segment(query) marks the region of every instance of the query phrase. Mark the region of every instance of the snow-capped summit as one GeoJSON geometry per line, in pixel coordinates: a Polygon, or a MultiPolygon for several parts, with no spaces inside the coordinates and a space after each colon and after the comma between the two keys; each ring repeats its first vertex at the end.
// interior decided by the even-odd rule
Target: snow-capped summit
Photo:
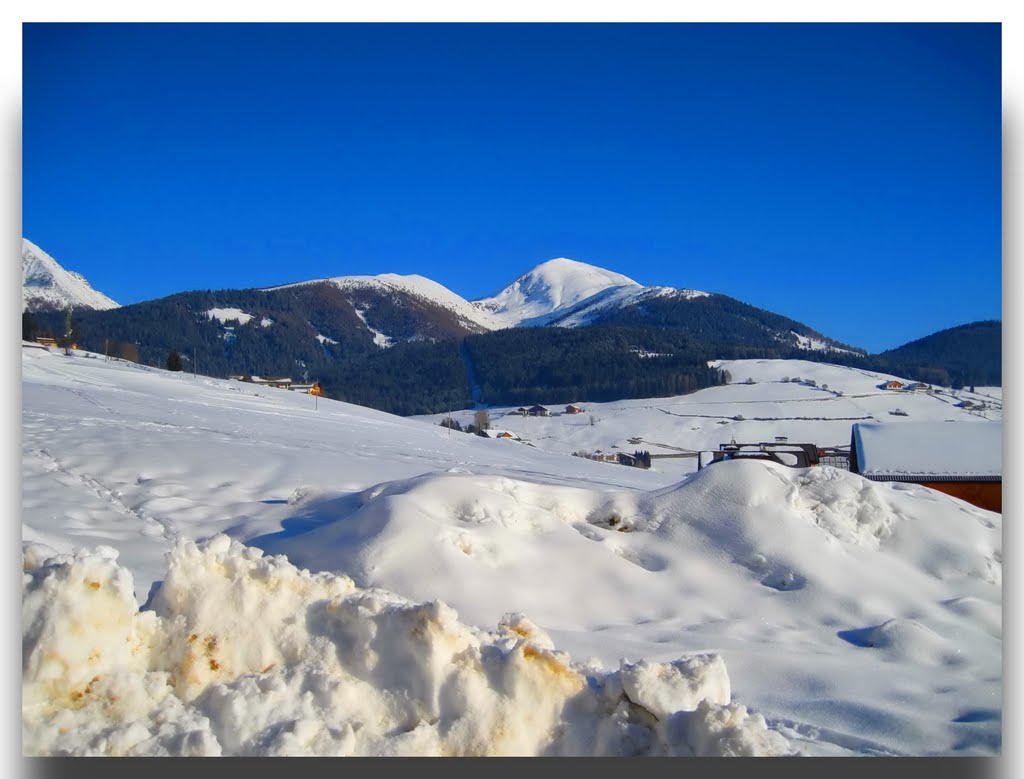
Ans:
{"type": "Polygon", "coordinates": [[[23,266],[23,309],[28,311],[63,309],[69,306],[79,309],[105,310],[119,307],[118,303],[94,289],[82,275],[64,268],[48,254],[30,241],[23,238],[22,252],[23,266]]]}
{"type": "Polygon", "coordinates": [[[324,282],[328,282],[343,290],[362,290],[390,298],[396,296],[408,296],[433,305],[450,312],[467,331],[478,332],[496,329],[503,326],[486,312],[479,309],[448,288],[428,278],[416,274],[408,275],[386,273],[372,276],[363,275],[339,276],[300,282],[266,289],[273,290],[324,282]]]}
{"type": "Polygon", "coordinates": [[[399,291],[433,302],[453,312],[464,325],[475,330],[493,330],[500,326],[492,318],[446,287],[430,279],[417,274],[407,275],[387,273],[374,276],[346,276],[330,278],[330,281],[343,289],[354,287],[399,291]]]}
{"type": "Polygon", "coordinates": [[[547,324],[586,302],[593,301],[622,288],[642,288],[639,283],[621,274],[567,258],[555,258],[539,265],[493,296],[474,301],[474,305],[492,314],[506,326],[547,324]]]}

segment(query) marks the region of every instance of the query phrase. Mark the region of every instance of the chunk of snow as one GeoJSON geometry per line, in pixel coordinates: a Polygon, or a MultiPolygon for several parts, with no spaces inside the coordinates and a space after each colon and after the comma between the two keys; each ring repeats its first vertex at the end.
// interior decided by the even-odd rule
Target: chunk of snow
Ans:
{"type": "Polygon", "coordinates": [[[169,557],[168,573],[153,601],[153,611],[140,612],[132,595],[130,575],[108,558],[85,550],[27,566],[24,585],[23,751],[27,755],[542,755],[596,755],[647,754],[733,754],[737,748],[710,741],[706,732],[709,719],[727,719],[744,743],[758,746],[751,754],[786,754],[790,745],[778,734],[769,734],[764,719],[734,717],[721,660],[699,657],[670,664],[664,674],[653,668],[625,668],[625,685],[615,685],[615,673],[583,672],[522,614],[508,615],[492,633],[462,625],[453,609],[440,602],[414,603],[385,591],[357,589],[347,577],[296,569],[286,561],[218,536],[203,544],[178,542],[169,557]],[[648,711],[649,720],[634,721],[629,741],[593,738],[618,722],[627,698],[648,711]],[[659,727],[703,690],[700,727],[659,727]]]}

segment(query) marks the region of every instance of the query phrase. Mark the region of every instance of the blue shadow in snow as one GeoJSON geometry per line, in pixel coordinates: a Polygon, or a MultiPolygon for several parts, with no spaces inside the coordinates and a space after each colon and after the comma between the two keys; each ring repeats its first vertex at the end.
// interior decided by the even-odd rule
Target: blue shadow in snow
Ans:
{"type": "Polygon", "coordinates": [[[295,513],[282,521],[282,530],[249,539],[246,544],[260,548],[269,553],[274,553],[278,543],[304,534],[328,524],[345,521],[358,511],[362,504],[359,491],[350,494],[326,498],[312,499],[297,505],[295,513]]]}
{"type": "Polygon", "coordinates": [[[869,628],[854,629],[838,631],[837,636],[841,639],[855,646],[866,648],[874,648],[873,635],[877,627],[867,627],[869,628]]]}
{"type": "Polygon", "coordinates": [[[993,709],[977,709],[966,711],[951,722],[958,723],[973,723],[995,721],[1001,720],[1001,711],[993,709]]]}

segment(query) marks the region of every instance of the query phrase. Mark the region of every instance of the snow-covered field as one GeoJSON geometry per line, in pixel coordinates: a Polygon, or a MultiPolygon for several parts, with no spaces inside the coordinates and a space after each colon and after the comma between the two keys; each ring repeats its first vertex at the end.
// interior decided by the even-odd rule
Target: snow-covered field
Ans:
{"type": "Polygon", "coordinates": [[[695,754],[992,755],[1002,752],[1002,517],[918,486],[874,483],[833,467],[797,469],[756,462],[728,462],[694,473],[691,459],[656,459],[647,471],[567,456],[575,450],[618,447],[664,453],[786,436],[825,445],[848,445],[852,420],[1000,419],[1002,403],[974,413],[953,405],[967,396],[891,394],[876,388],[886,377],[816,363],[768,361],[723,362],[738,383],[676,398],[584,405],[586,414],[522,419],[491,408],[496,425],[519,433],[529,444],[449,432],[432,419],[408,419],[296,393],[27,347],[22,354],[23,744],[24,754],[687,755],[695,754]],[[780,382],[782,376],[814,379],[819,387],[780,382]]]}
{"type": "MultiPolygon", "coordinates": [[[[906,383],[914,377],[898,377],[828,364],[797,360],[722,360],[713,364],[730,372],[733,383],[683,396],[587,404],[585,397],[575,402],[587,413],[565,414],[565,404],[548,406],[552,416],[525,417],[514,413],[515,408],[489,408],[491,426],[511,432],[535,447],[552,452],[631,452],[644,449],[656,457],[653,468],[676,480],[698,470],[696,457],[658,459],[657,455],[677,455],[718,449],[720,444],[773,442],[777,436],[786,436],[789,442],[810,443],[828,447],[849,447],[853,423],[876,421],[890,423],[955,420],[1002,420],[1002,389],[975,387],[975,393],[937,388],[933,393],[882,390],[878,386],[896,377],[906,383]],[[975,408],[960,407],[965,400],[973,403],[975,408]],[[906,416],[890,413],[897,410],[906,412],[906,416]]],[[[475,410],[462,410],[451,414],[464,428],[473,422],[475,410]]],[[[418,417],[439,424],[448,413],[418,417]]]]}

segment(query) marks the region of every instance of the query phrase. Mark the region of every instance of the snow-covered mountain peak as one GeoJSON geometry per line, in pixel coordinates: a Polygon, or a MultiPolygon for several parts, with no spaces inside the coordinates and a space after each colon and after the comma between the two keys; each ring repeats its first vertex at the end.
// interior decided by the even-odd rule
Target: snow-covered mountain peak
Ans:
{"type": "Polygon", "coordinates": [[[555,258],[539,265],[493,296],[474,301],[474,305],[491,313],[506,326],[525,324],[543,324],[586,301],[623,287],[641,288],[639,283],[621,274],[567,258],[555,258]]]}
{"type": "Polygon", "coordinates": [[[492,330],[503,326],[486,312],[479,309],[454,292],[437,282],[417,274],[403,275],[391,273],[375,275],[356,275],[331,277],[268,288],[277,289],[326,281],[342,289],[369,289],[388,295],[396,292],[412,295],[451,311],[471,330],[492,330]]]}
{"type": "Polygon", "coordinates": [[[120,304],[94,289],[81,274],[66,270],[52,257],[32,242],[23,238],[22,247],[23,273],[23,310],[63,309],[69,307],[102,310],[118,308],[120,304]]]}
{"type": "Polygon", "coordinates": [[[610,286],[639,285],[636,281],[616,272],[564,257],[552,259],[540,264],[519,280],[528,279],[536,283],[541,283],[554,290],[560,290],[568,292],[587,291],[592,288],[600,289],[610,286]]]}

